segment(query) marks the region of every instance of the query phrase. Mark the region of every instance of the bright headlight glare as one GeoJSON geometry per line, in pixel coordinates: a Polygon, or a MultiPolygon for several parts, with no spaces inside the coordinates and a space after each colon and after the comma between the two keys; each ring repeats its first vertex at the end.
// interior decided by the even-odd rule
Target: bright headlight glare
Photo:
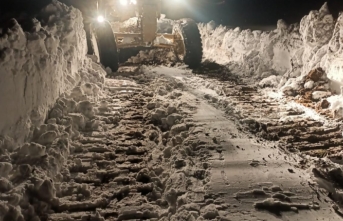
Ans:
{"type": "Polygon", "coordinates": [[[130,0],[130,3],[136,5],[137,4],[137,0],[130,0]]]}
{"type": "Polygon", "coordinates": [[[127,5],[128,4],[128,0],[120,0],[120,4],[123,5],[127,5]]]}
{"type": "Polygon", "coordinates": [[[98,22],[102,23],[103,21],[104,23],[104,19],[105,20],[103,16],[102,17],[101,15],[97,17],[98,22]]]}

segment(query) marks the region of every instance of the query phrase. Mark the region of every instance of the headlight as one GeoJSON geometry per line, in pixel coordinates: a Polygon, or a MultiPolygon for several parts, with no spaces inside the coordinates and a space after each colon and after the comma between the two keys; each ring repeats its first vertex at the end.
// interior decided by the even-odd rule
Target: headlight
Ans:
{"type": "Polygon", "coordinates": [[[103,16],[102,17],[101,15],[97,17],[98,22],[102,23],[103,21],[104,23],[104,19],[105,20],[103,16]]]}
{"type": "Polygon", "coordinates": [[[128,4],[128,0],[120,0],[120,4],[123,5],[127,5],[128,4]]]}

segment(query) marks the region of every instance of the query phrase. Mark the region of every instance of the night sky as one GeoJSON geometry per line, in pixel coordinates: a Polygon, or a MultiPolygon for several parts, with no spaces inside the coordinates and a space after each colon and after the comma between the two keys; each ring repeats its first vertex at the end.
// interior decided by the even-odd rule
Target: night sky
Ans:
{"type": "Polygon", "coordinates": [[[328,2],[329,8],[336,18],[339,11],[343,11],[343,0],[164,0],[164,11],[169,18],[190,17],[202,22],[206,22],[213,20],[220,24],[223,24],[233,26],[253,26],[276,25],[277,20],[281,18],[285,20],[288,23],[292,23],[299,22],[304,15],[308,14],[310,10],[318,10],[326,2],[328,2]]]}
{"type": "MultiPolygon", "coordinates": [[[[163,4],[163,13],[167,14],[167,18],[178,19],[186,17],[190,17],[199,22],[207,22],[213,20],[217,23],[232,26],[239,26],[243,27],[256,26],[275,26],[278,19],[282,18],[288,23],[292,23],[299,22],[304,15],[308,14],[310,10],[317,10],[327,1],[330,9],[336,18],[339,11],[343,11],[343,0],[162,0],[163,4]]],[[[17,9],[20,5],[23,10],[34,9],[52,0],[0,0],[0,14],[6,12],[8,7],[17,9]]]]}

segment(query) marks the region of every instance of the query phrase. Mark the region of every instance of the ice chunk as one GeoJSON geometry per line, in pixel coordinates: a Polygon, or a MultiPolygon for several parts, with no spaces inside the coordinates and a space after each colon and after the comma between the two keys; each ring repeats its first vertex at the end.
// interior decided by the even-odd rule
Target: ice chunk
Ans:
{"type": "Polygon", "coordinates": [[[263,87],[270,86],[274,87],[278,86],[280,81],[281,77],[273,75],[270,76],[266,78],[265,78],[259,82],[259,86],[263,87]]]}
{"type": "Polygon", "coordinates": [[[27,156],[38,157],[45,155],[46,151],[46,147],[36,143],[26,143],[19,149],[18,154],[23,156],[27,156]]]}
{"type": "Polygon", "coordinates": [[[312,94],[312,98],[315,100],[319,100],[323,98],[327,97],[331,95],[331,92],[323,91],[314,91],[312,94]]]}
{"type": "Polygon", "coordinates": [[[309,81],[304,84],[304,88],[307,89],[312,89],[314,86],[314,81],[311,80],[309,81]]]}
{"type": "Polygon", "coordinates": [[[12,171],[13,168],[11,163],[5,162],[0,162],[0,177],[6,177],[4,178],[8,177],[8,176],[12,171]]]}

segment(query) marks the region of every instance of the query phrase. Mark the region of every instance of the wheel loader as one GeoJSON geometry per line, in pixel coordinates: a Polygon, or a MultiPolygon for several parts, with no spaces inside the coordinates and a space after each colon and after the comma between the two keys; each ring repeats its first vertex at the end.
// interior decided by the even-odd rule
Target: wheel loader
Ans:
{"type": "Polygon", "coordinates": [[[88,54],[95,55],[99,62],[105,67],[109,67],[115,73],[119,67],[119,54],[121,49],[126,48],[144,47],[145,48],[164,48],[172,50],[178,59],[193,69],[200,65],[202,58],[202,45],[201,38],[197,24],[191,19],[181,19],[175,22],[172,33],[157,33],[157,23],[161,16],[161,0],[66,0],[62,1],[77,8],[82,12],[84,19],[84,24],[87,38],[88,54]],[[122,30],[115,32],[113,26],[117,21],[121,22],[136,16],[137,20],[135,31],[129,30],[122,30]]]}

